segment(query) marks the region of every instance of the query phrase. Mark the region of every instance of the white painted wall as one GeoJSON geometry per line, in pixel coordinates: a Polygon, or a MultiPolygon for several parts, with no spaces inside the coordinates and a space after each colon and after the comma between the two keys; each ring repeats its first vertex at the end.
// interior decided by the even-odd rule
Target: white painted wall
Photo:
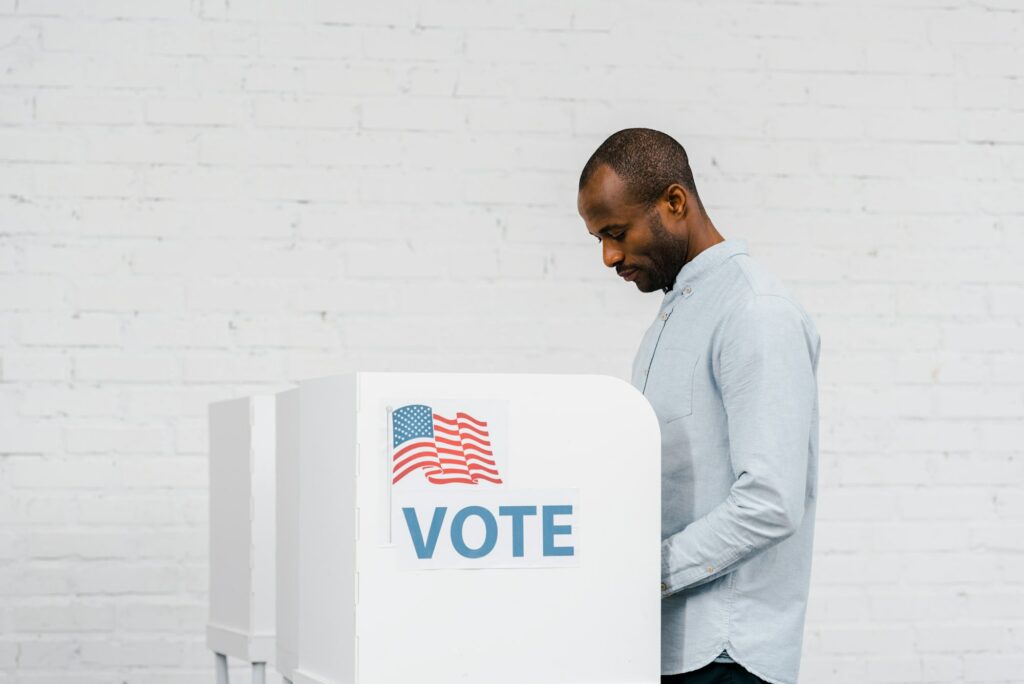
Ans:
{"type": "Polygon", "coordinates": [[[218,0],[0,0],[0,682],[185,684],[213,677],[203,635],[206,611],[206,403],[283,386],[296,379],[357,369],[603,372],[626,377],[633,349],[658,304],[608,273],[574,209],[578,173],[595,146],[620,127],[651,126],[672,134],[687,147],[708,212],[726,237],[740,238],[800,296],[821,330],[822,491],[803,680],[809,682],[1024,682],[1024,229],[1024,6],[1015,0],[738,2],[390,0],[386,2],[218,0]]]}

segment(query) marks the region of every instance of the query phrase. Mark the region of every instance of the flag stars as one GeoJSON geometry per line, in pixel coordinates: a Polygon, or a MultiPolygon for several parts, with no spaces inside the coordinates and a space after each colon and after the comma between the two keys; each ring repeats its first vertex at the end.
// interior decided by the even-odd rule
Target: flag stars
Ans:
{"type": "Polygon", "coordinates": [[[396,447],[401,444],[412,439],[433,437],[433,412],[431,407],[424,405],[405,405],[392,413],[393,427],[393,446],[396,447]]]}

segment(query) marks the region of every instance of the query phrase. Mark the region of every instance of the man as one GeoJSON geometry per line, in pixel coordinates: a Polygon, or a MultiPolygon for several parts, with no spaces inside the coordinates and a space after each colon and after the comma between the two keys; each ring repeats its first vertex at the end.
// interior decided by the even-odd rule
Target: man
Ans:
{"type": "Polygon", "coordinates": [[[692,684],[710,682],[797,682],[810,570],[818,461],[818,413],[816,375],[820,344],[814,323],[780,283],[749,257],[745,242],[722,238],[701,204],[684,149],[664,132],[637,128],[616,132],[597,149],[581,172],[577,207],[590,233],[600,241],[604,263],[643,292],[665,292],[659,314],[642,340],[633,365],[632,383],[647,396],[658,417],[662,435],[662,681],[692,684]]]}

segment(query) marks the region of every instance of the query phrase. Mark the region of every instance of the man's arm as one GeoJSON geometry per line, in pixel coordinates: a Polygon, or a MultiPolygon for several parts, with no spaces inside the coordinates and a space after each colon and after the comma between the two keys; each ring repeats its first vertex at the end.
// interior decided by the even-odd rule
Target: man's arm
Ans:
{"type": "Polygon", "coordinates": [[[781,296],[758,294],[731,313],[723,323],[718,343],[713,348],[713,366],[727,415],[730,458],[736,478],[726,499],[705,515],[662,542],[662,579],[664,596],[711,581],[736,568],[741,563],[793,534],[801,524],[805,505],[810,428],[816,396],[815,368],[818,350],[817,339],[808,339],[798,307],[781,296]]]}

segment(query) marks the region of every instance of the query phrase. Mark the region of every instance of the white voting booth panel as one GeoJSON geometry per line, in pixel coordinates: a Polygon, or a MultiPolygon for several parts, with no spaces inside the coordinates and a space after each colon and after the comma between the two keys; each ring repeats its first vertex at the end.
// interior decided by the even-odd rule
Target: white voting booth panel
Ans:
{"type": "Polygon", "coordinates": [[[275,605],[275,412],[273,394],[212,403],[209,408],[210,552],[209,620],[207,628],[207,645],[215,653],[257,663],[271,661],[274,653],[275,605]]]}
{"type": "Polygon", "coordinates": [[[623,381],[602,376],[362,373],[307,381],[277,398],[278,547],[277,668],[294,684],[419,682],[553,683],[660,682],[660,433],[655,415],[643,396],[623,381]]]}

